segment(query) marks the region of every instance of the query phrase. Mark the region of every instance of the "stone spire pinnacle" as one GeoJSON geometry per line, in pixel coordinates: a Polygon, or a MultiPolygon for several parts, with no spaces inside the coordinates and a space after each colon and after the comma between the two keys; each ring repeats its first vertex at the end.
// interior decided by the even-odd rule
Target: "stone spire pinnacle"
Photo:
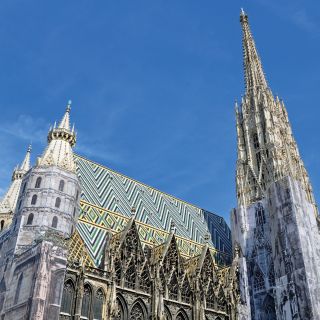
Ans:
{"type": "Polygon", "coordinates": [[[28,146],[27,152],[23,161],[21,165],[16,167],[17,168],[13,171],[12,178],[12,182],[7,192],[4,197],[0,203],[0,214],[9,213],[13,213],[15,208],[20,190],[23,177],[30,168],[30,163],[31,145],[28,146]]]}
{"type": "Polygon", "coordinates": [[[302,160],[299,154],[298,148],[293,136],[286,109],[284,104],[278,97],[274,98],[272,93],[267,84],[262,67],[248,23],[248,16],[242,9],[240,15],[240,19],[243,31],[244,69],[246,85],[246,94],[242,97],[240,107],[236,104],[237,135],[238,141],[237,180],[237,191],[238,203],[242,205],[248,205],[263,198],[268,187],[274,182],[287,176],[290,176],[300,183],[302,187],[306,192],[308,200],[311,204],[315,203],[311,185],[302,160]]]}
{"type": "Polygon", "coordinates": [[[72,149],[76,142],[76,135],[74,129],[70,131],[70,121],[71,101],[68,101],[65,113],[63,117],[58,126],[54,125],[50,130],[48,134],[48,145],[42,157],[38,160],[38,165],[43,166],[50,166],[54,165],[65,169],[71,171],[75,171],[75,165],[73,157],[73,153],[72,149]]]}
{"type": "Polygon", "coordinates": [[[31,143],[28,147],[26,155],[20,167],[20,170],[27,172],[30,168],[30,157],[32,148],[31,143]]]}
{"type": "Polygon", "coordinates": [[[260,88],[263,89],[267,89],[268,85],[264,74],[261,61],[258,54],[254,40],[252,36],[247,15],[242,8],[241,10],[240,17],[240,21],[242,26],[243,36],[243,60],[245,77],[246,91],[247,93],[254,89],[260,88]]]}

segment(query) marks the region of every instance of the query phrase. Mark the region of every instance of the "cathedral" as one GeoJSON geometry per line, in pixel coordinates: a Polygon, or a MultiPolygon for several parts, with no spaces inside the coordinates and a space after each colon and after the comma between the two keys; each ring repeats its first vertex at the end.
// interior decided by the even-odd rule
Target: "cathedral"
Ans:
{"type": "Polygon", "coordinates": [[[238,154],[236,169],[236,185],[237,207],[231,211],[231,231],[222,217],[142,183],[75,153],[76,132],[70,125],[71,101],[67,106],[61,121],[50,128],[47,138],[47,147],[32,166],[30,146],[22,163],[14,170],[10,187],[0,203],[0,316],[2,320],[34,319],[39,320],[110,320],[261,320],[320,319],[320,249],[314,245],[320,242],[320,222],[309,178],[296,145],[283,101],[273,95],[267,83],[250,29],[246,13],[242,10],[240,17],[243,34],[243,51],[246,92],[240,104],[236,104],[236,119],[238,154]]]}

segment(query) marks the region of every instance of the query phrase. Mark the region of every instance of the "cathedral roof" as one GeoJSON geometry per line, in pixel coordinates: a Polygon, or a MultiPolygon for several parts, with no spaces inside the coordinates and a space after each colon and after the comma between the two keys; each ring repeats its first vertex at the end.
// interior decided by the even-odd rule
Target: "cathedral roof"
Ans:
{"type": "MultiPolygon", "coordinates": [[[[132,223],[134,223],[138,232],[140,241],[143,246],[147,246],[154,249],[154,253],[157,257],[157,260],[164,257],[169,246],[170,240],[173,236],[172,233],[145,223],[128,217],[119,213],[105,209],[82,200],[80,201],[81,211],[78,222],[76,239],[80,242],[79,237],[81,238],[81,247],[85,247],[88,254],[95,267],[99,267],[102,263],[106,242],[110,234],[112,235],[110,246],[121,244],[126,234],[132,223]]],[[[174,235],[180,255],[184,258],[190,258],[194,256],[200,256],[205,245],[210,250],[211,254],[216,256],[221,254],[212,246],[202,244],[180,236],[174,235]]],[[[80,249],[71,253],[72,257],[76,252],[79,255],[80,249]]],[[[74,245],[77,249],[80,245],[74,245]]]]}
{"type": "MultiPolygon", "coordinates": [[[[108,231],[114,234],[124,230],[132,214],[132,209],[135,208],[135,222],[143,245],[156,246],[164,245],[170,234],[170,227],[174,223],[176,228],[175,235],[182,258],[200,255],[205,238],[209,231],[202,209],[133,179],[113,170],[75,154],[75,160],[77,167],[77,173],[81,182],[82,190],[81,199],[81,210],[78,227],[79,233],[85,242],[91,257],[98,265],[101,261],[108,231]]],[[[210,239],[209,241],[210,250],[215,250],[210,239]]],[[[229,253],[219,256],[227,258],[229,253]]],[[[121,234],[116,234],[120,241],[121,234]]]]}

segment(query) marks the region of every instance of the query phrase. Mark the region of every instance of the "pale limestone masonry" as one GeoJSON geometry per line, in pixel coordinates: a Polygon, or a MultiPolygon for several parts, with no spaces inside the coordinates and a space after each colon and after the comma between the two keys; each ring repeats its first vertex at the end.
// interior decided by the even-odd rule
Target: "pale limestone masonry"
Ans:
{"type": "Polygon", "coordinates": [[[75,137],[74,130],[70,130],[69,119],[70,105],[68,105],[67,110],[59,126],[50,130],[48,137],[48,146],[44,153],[43,157],[39,159],[35,167],[23,171],[18,191],[17,203],[10,228],[0,235],[0,312],[2,320],[35,319],[59,319],[59,314],[65,273],[67,266],[68,249],[65,239],[69,238],[75,229],[77,222],[79,210],[80,186],[75,170],[73,159],[72,147],[75,143],[75,137]]]}
{"type": "Polygon", "coordinates": [[[242,100],[240,108],[236,104],[236,110],[238,145],[237,176],[236,175],[238,206],[231,215],[233,239],[234,245],[240,245],[243,256],[247,260],[250,300],[247,304],[248,309],[251,308],[251,318],[257,320],[320,319],[320,260],[318,214],[308,175],[301,159],[293,136],[285,107],[282,101],[274,97],[265,79],[261,63],[250,31],[247,15],[242,11],[240,16],[243,32],[243,41],[246,93],[242,100]]]}

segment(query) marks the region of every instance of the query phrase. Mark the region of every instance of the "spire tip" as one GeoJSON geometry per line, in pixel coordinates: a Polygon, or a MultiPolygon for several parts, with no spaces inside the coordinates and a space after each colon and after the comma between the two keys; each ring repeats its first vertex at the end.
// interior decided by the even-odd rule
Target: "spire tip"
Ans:
{"type": "Polygon", "coordinates": [[[68,112],[69,113],[71,109],[72,100],[69,99],[67,105],[66,112],[68,112]]]}

